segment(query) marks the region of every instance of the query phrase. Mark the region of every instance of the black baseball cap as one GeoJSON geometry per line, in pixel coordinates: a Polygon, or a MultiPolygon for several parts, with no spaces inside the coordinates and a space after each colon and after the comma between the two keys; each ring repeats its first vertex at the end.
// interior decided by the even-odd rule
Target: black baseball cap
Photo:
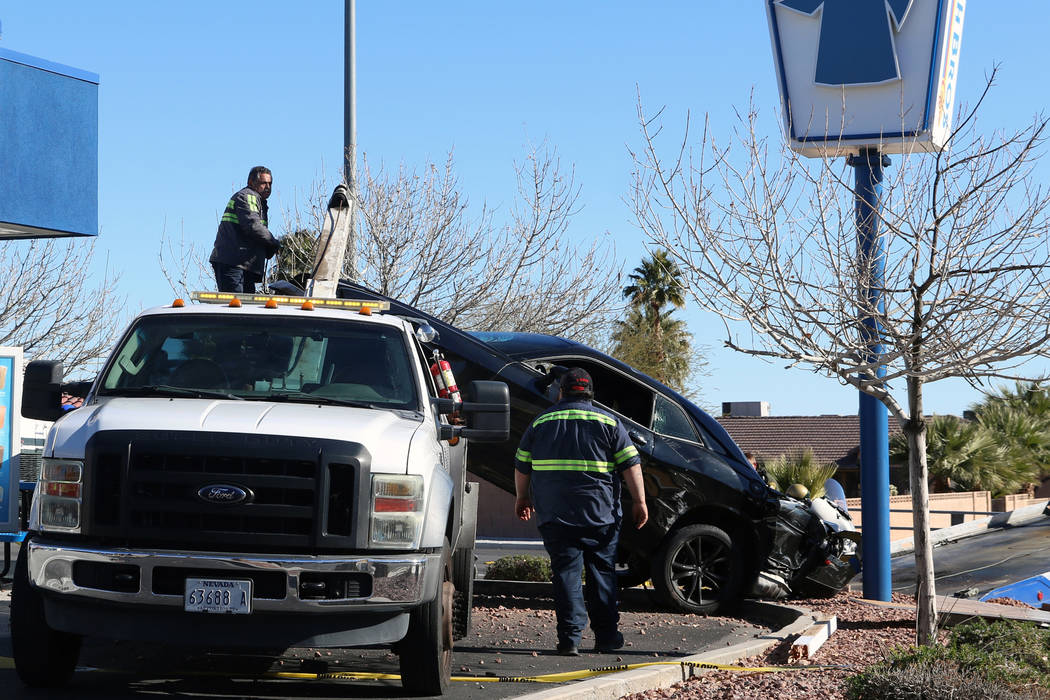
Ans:
{"type": "Polygon", "coordinates": [[[571,368],[561,377],[560,384],[562,391],[564,395],[576,395],[589,397],[593,397],[593,383],[591,377],[587,371],[581,368],[571,368]]]}

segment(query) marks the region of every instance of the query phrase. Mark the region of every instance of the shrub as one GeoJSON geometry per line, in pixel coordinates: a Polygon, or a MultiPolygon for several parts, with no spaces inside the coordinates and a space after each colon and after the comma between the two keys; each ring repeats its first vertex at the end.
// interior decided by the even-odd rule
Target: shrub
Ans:
{"type": "Polygon", "coordinates": [[[968,673],[948,661],[932,662],[925,661],[897,667],[884,665],[873,667],[862,673],[848,679],[847,696],[851,700],[1018,700],[1045,697],[1023,691],[1019,692],[973,673],[968,673]]]}
{"type": "Polygon", "coordinates": [[[962,664],[992,680],[1017,685],[1037,685],[1050,690],[1050,630],[1043,629],[1032,624],[1009,620],[998,620],[991,622],[978,618],[954,629],[949,644],[949,650],[962,664]]]}
{"type": "Polygon", "coordinates": [[[811,448],[807,448],[779,456],[763,465],[772,486],[783,492],[797,482],[807,488],[811,498],[817,498],[825,494],[824,482],[833,476],[837,470],[837,465],[829,463],[820,463],[811,448]]]}
{"type": "Polygon", "coordinates": [[[529,555],[512,555],[499,558],[488,567],[484,578],[490,580],[502,580],[540,582],[547,582],[551,581],[552,571],[548,557],[529,555]]]}
{"type": "Polygon", "coordinates": [[[1002,698],[1050,698],[1050,631],[1039,628],[1032,624],[1008,620],[987,621],[978,618],[954,628],[947,645],[898,650],[881,663],[872,666],[849,679],[847,695],[852,700],[887,698],[891,700],[951,698],[955,699],[1002,698]]]}

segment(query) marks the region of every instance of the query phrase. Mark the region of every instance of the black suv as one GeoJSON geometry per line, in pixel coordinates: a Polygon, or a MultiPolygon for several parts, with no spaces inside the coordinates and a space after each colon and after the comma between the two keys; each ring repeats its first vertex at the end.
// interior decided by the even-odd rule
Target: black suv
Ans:
{"type": "MultiPolygon", "coordinates": [[[[651,579],[658,599],[669,608],[708,614],[742,596],[781,598],[791,593],[834,594],[860,570],[852,535],[844,537],[826,524],[829,507],[836,519],[852,530],[846,510],[827,501],[820,504],[825,517],[818,515],[809,499],[794,499],[770,488],[726,432],[713,418],[687,399],[652,378],[593,348],[562,338],[531,333],[465,332],[407,305],[355,285],[341,283],[338,296],[389,300],[392,313],[426,320],[441,333],[438,341],[461,386],[476,380],[496,379],[507,383],[511,394],[510,439],[502,443],[471,444],[467,468],[507,491],[514,494],[513,455],[521,436],[536,415],[551,405],[557,394],[556,376],[567,367],[582,367],[592,375],[596,389],[595,402],[619,415],[641,454],[649,521],[641,530],[623,528],[618,557],[624,585],[635,585],[651,579]]],[[[623,489],[624,512],[630,512],[630,493],[623,489]]]]}

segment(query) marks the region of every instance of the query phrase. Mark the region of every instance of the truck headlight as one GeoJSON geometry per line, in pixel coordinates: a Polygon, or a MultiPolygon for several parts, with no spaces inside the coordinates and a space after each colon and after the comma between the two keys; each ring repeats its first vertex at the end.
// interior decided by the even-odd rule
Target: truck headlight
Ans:
{"type": "Polygon", "coordinates": [[[422,529],[424,509],[423,477],[418,475],[398,475],[376,474],[372,476],[372,488],[370,522],[370,541],[372,546],[383,548],[418,548],[422,529]]]}
{"type": "Polygon", "coordinates": [[[83,481],[83,464],[78,461],[43,458],[41,466],[41,470],[38,484],[40,524],[42,529],[69,532],[79,532],[83,481]]]}

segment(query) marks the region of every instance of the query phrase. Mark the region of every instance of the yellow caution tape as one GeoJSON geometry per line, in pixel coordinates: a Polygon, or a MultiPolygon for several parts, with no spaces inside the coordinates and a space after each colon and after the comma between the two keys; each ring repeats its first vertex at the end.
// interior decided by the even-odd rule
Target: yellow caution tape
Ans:
{"type": "MultiPolygon", "coordinates": [[[[535,683],[559,683],[652,666],[668,665],[679,666],[693,670],[718,670],[753,673],[766,673],[813,670],[845,669],[850,667],[841,665],[809,666],[774,666],[744,667],[732,665],[678,661],[663,661],[616,665],[530,676],[508,676],[486,675],[452,676],[451,681],[466,682],[535,683]]],[[[271,672],[262,675],[269,678],[289,680],[400,680],[400,675],[369,672],[331,672],[323,673],[271,672]]]]}
{"type": "MultiPolygon", "coordinates": [[[[838,670],[852,668],[846,665],[776,666],[742,667],[733,665],[680,661],[661,661],[616,665],[530,676],[508,676],[486,675],[452,676],[450,680],[461,682],[536,683],[559,683],[652,666],[678,666],[692,670],[717,670],[752,673],[764,673],[821,670],[838,670]]],[[[283,680],[318,681],[332,680],[339,681],[378,680],[400,681],[400,674],[342,671],[319,673],[276,671],[250,675],[238,675],[237,677],[254,679],[263,678],[283,680]]],[[[233,677],[230,673],[206,672],[179,672],[180,675],[233,677]]],[[[14,668],[13,659],[0,656],[0,668],[14,668]]],[[[114,672],[106,669],[87,668],[79,667],[78,671],[114,672]]]]}

